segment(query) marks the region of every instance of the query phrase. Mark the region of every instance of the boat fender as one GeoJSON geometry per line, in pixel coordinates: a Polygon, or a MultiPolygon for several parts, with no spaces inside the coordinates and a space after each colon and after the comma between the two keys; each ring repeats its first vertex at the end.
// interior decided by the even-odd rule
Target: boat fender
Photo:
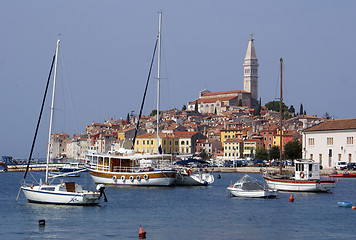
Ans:
{"type": "Polygon", "coordinates": [[[116,175],[115,177],[114,175],[112,178],[113,181],[116,181],[117,179],[116,175]]]}
{"type": "Polygon", "coordinates": [[[137,181],[140,181],[141,179],[142,178],[138,175],[136,178],[137,181]]]}
{"type": "Polygon", "coordinates": [[[150,179],[149,178],[149,177],[146,173],[144,176],[145,181],[146,180],[150,179]]]}
{"type": "Polygon", "coordinates": [[[122,177],[121,175],[121,180],[124,181],[126,180],[124,179],[126,179],[124,175],[122,177]]]}
{"type": "Polygon", "coordinates": [[[129,176],[131,177],[129,178],[132,183],[134,181],[134,177],[133,176],[129,176]]]}
{"type": "Polygon", "coordinates": [[[304,172],[300,172],[300,177],[303,178],[304,178],[304,172]]]}
{"type": "Polygon", "coordinates": [[[31,185],[30,188],[33,189],[34,185],[31,185]]]}
{"type": "Polygon", "coordinates": [[[192,173],[192,170],[190,169],[189,170],[188,168],[187,173],[189,177],[192,173]]]}

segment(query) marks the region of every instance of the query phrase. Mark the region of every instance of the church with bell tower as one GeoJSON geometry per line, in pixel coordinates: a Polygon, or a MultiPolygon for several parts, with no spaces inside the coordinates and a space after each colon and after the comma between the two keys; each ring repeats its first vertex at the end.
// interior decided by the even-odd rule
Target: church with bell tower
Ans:
{"type": "Polygon", "coordinates": [[[243,90],[230,90],[218,92],[212,92],[206,89],[202,90],[199,94],[199,98],[193,101],[187,103],[187,110],[194,111],[197,105],[199,113],[213,113],[219,114],[230,109],[234,107],[256,108],[259,104],[258,95],[258,61],[255,50],[254,41],[252,34],[250,36],[248,45],[243,65],[244,70],[243,81],[244,86],[243,90]]]}
{"type": "Polygon", "coordinates": [[[251,94],[253,99],[258,101],[258,68],[259,64],[258,63],[258,59],[257,59],[252,35],[251,33],[250,37],[246,54],[244,61],[243,68],[244,66],[244,91],[252,93],[251,94]]]}

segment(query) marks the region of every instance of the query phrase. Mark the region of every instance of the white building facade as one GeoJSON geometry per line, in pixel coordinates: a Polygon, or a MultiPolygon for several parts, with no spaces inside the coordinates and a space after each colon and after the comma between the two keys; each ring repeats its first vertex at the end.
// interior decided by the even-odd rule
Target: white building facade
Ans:
{"type": "Polygon", "coordinates": [[[319,163],[323,168],[330,169],[334,167],[337,162],[341,161],[349,163],[352,162],[356,162],[356,119],[344,119],[342,120],[330,120],[319,124],[304,130],[302,139],[303,145],[302,149],[303,151],[302,156],[306,159],[311,159],[319,163]]]}

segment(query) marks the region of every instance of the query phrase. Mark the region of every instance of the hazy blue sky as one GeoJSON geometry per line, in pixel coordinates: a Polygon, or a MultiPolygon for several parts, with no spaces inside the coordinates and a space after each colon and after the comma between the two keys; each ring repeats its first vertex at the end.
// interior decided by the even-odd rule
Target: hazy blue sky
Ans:
{"type": "MultiPolygon", "coordinates": [[[[212,91],[237,90],[243,89],[243,63],[250,33],[254,34],[256,53],[259,60],[259,96],[264,104],[278,97],[279,60],[282,56],[284,60],[285,104],[293,105],[298,112],[301,102],[308,113],[323,116],[326,111],[336,118],[354,118],[356,111],[354,107],[356,83],[355,79],[356,47],[355,19],[356,1],[253,1],[223,0],[219,1],[201,0],[160,1],[156,0],[108,1],[69,0],[55,1],[25,1],[2,0],[0,4],[0,82],[1,125],[0,153],[22,158],[28,157],[45,85],[58,34],[62,40],[59,78],[68,83],[72,98],[60,93],[60,88],[67,89],[66,84],[58,87],[58,99],[63,98],[69,107],[59,107],[58,115],[72,116],[72,108],[75,113],[71,120],[63,120],[57,131],[84,132],[86,124],[103,121],[112,118],[125,118],[131,110],[138,114],[158,27],[158,11],[163,10],[162,55],[162,109],[181,108],[185,103],[197,99],[199,91],[206,88],[212,91]]],[[[40,138],[34,156],[45,156],[49,111],[47,106],[40,134],[40,138]]],[[[157,70],[155,65],[144,113],[149,114],[155,107],[157,70]]]]}

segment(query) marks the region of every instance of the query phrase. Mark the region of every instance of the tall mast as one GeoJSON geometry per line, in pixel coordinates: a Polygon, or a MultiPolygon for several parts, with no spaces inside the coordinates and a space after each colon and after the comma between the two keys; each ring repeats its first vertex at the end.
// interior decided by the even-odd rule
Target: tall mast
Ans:
{"type": "Polygon", "coordinates": [[[157,149],[157,153],[162,153],[162,150],[159,135],[159,112],[160,94],[160,70],[161,52],[161,34],[162,16],[162,12],[159,12],[159,22],[158,41],[158,65],[157,84],[157,149]]]}
{"type": "Polygon", "coordinates": [[[282,132],[283,130],[282,126],[283,118],[283,114],[282,110],[283,104],[282,85],[282,70],[283,60],[284,59],[280,58],[280,92],[280,172],[282,175],[282,154],[283,142],[282,138],[283,134],[282,132]]]}
{"type": "Polygon", "coordinates": [[[58,58],[58,54],[59,50],[60,40],[58,39],[57,41],[55,59],[54,77],[53,84],[52,99],[51,108],[50,112],[51,112],[50,116],[49,131],[48,142],[47,151],[46,174],[45,179],[45,183],[48,183],[48,167],[50,160],[51,137],[52,131],[52,126],[54,111],[55,90],[56,84],[57,70],[58,58]]]}

